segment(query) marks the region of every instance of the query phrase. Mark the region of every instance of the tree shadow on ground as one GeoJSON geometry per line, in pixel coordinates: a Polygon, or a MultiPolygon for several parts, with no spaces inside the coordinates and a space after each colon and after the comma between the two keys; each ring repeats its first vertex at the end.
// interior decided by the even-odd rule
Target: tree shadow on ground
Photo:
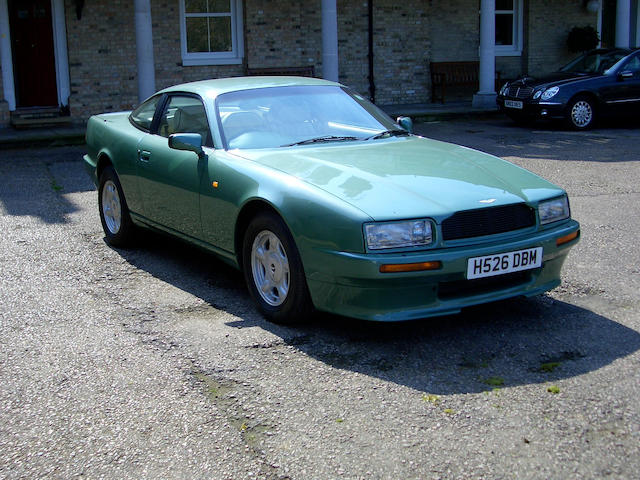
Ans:
{"type": "Polygon", "coordinates": [[[4,180],[0,186],[0,204],[8,215],[36,218],[47,224],[63,224],[68,222],[67,215],[77,212],[79,208],[66,198],[66,194],[89,191],[96,189],[88,175],[84,173],[81,161],[84,147],[62,147],[58,149],[29,149],[0,151],[0,175],[4,180]]]}

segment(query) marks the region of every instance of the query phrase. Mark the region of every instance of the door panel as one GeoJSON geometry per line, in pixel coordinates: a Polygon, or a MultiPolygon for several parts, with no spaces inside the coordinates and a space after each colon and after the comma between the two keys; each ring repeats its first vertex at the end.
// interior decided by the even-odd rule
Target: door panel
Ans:
{"type": "Polygon", "coordinates": [[[176,150],[168,148],[168,139],[161,136],[149,134],[145,136],[138,145],[137,171],[139,180],[138,184],[140,189],[145,217],[161,225],[196,238],[201,238],[199,195],[200,178],[205,159],[200,159],[196,153],[176,150]]]}
{"type": "Polygon", "coordinates": [[[637,110],[640,105],[640,55],[635,55],[623,64],[618,71],[618,75],[610,77],[610,82],[605,88],[601,89],[602,97],[607,104],[607,108],[610,113],[623,115],[630,114],[637,114],[637,110]],[[626,76],[621,76],[622,72],[625,72],[626,76]]]}
{"type": "Polygon", "coordinates": [[[58,102],[52,20],[50,0],[14,0],[9,2],[9,10],[17,107],[57,106],[58,102]]]}

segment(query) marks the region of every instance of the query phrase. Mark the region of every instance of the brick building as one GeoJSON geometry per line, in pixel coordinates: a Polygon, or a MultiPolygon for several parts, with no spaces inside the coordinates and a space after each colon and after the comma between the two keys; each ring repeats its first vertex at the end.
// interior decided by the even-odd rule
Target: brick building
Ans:
{"type": "MultiPolygon", "coordinates": [[[[248,68],[313,67],[314,75],[334,78],[375,99],[378,104],[425,103],[430,100],[429,62],[477,60],[507,78],[552,70],[567,62],[571,55],[565,44],[571,27],[590,25],[600,30],[604,44],[640,45],[640,14],[637,0],[409,0],[309,0],[305,1],[253,0],[0,0],[0,124],[7,124],[12,116],[54,111],[80,122],[93,113],[129,109],[154,90],[185,81],[244,75],[248,68]],[[495,32],[488,51],[482,41],[481,15],[489,16],[495,32]]],[[[470,98],[474,91],[461,92],[470,98]]]]}

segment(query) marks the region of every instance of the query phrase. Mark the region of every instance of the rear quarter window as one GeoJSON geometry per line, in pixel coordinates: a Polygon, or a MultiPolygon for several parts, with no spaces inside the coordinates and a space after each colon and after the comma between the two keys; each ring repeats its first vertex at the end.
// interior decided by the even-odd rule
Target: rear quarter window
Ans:
{"type": "Polygon", "coordinates": [[[136,108],[130,115],[130,121],[139,128],[146,131],[150,131],[158,103],[161,99],[161,95],[158,95],[149,99],[136,108]]]}

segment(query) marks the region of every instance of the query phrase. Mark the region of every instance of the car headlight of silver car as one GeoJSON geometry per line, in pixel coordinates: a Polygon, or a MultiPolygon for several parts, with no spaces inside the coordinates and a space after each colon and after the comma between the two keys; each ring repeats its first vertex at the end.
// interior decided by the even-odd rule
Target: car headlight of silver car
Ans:
{"type": "Polygon", "coordinates": [[[509,87],[509,83],[507,81],[501,88],[499,92],[499,93],[501,96],[505,96],[507,93],[509,87]]]}
{"type": "Polygon", "coordinates": [[[559,87],[552,87],[547,89],[542,93],[541,98],[544,101],[548,100],[555,96],[559,91],[559,87]]]}
{"type": "Polygon", "coordinates": [[[542,90],[538,90],[534,93],[533,98],[535,100],[539,99],[542,94],[542,90]]]}
{"type": "Polygon", "coordinates": [[[432,226],[430,220],[412,220],[410,221],[377,223],[365,224],[365,234],[367,247],[371,250],[386,249],[406,247],[425,246],[432,243],[432,226]]]}
{"type": "Polygon", "coordinates": [[[570,217],[570,210],[568,198],[565,194],[565,196],[542,202],[538,206],[538,210],[540,222],[542,225],[566,219],[570,217]]]}

